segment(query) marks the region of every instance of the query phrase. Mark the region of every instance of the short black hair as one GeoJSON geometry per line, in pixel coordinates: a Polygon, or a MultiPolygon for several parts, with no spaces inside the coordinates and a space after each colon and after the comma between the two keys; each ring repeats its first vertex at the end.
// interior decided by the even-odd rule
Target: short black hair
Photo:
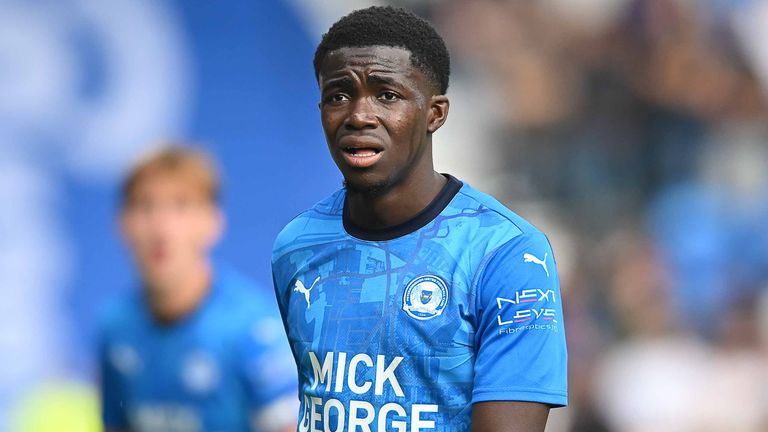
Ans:
{"type": "Polygon", "coordinates": [[[450,72],[450,57],[444,41],[431,24],[406,9],[387,6],[383,7],[374,6],[364,9],[356,10],[338,20],[323,36],[315,52],[313,63],[316,77],[319,78],[319,72],[322,62],[329,53],[343,47],[387,46],[404,48],[411,52],[411,62],[431,80],[440,94],[446,94],[450,72]]]}

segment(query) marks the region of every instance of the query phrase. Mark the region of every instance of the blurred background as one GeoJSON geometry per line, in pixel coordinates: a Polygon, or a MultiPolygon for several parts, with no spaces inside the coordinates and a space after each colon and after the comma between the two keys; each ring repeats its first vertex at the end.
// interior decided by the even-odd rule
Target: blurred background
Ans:
{"type": "Polygon", "coordinates": [[[291,217],[339,187],[341,180],[326,151],[317,108],[318,94],[310,60],[320,36],[340,15],[374,3],[405,6],[430,19],[445,37],[452,55],[449,123],[436,134],[436,165],[500,199],[551,236],[560,270],[570,354],[570,408],[552,411],[548,432],[768,431],[768,43],[768,0],[449,0],[351,1],[275,0],[214,2],[199,0],[1,0],[0,5],[0,289],[0,431],[97,431],[93,332],[100,310],[115,294],[134,287],[136,275],[116,233],[117,187],[128,165],[165,139],[184,139],[200,144],[216,157],[224,175],[224,205],[228,215],[228,232],[216,255],[270,287],[269,258],[273,237],[291,217]]]}

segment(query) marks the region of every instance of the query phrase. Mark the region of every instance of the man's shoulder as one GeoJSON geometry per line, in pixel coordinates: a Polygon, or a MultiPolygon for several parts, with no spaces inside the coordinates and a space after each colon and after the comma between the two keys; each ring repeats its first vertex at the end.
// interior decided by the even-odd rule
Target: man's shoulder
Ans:
{"type": "Polygon", "coordinates": [[[230,319],[241,318],[248,320],[253,316],[271,312],[276,307],[271,291],[248,276],[229,266],[220,266],[217,270],[216,282],[217,286],[216,298],[217,310],[221,313],[227,315],[230,319]]]}
{"type": "Polygon", "coordinates": [[[146,312],[140,291],[136,289],[133,289],[122,293],[111,300],[102,308],[98,317],[98,323],[100,331],[103,337],[108,338],[115,336],[120,333],[131,332],[133,328],[139,326],[146,312]]]}
{"type": "Polygon", "coordinates": [[[272,291],[248,276],[229,266],[218,266],[217,271],[217,283],[213,307],[209,308],[202,328],[205,334],[213,336],[218,340],[229,342],[223,347],[232,347],[239,350],[244,346],[251,346],[255,344],[263,347],[273,344],[276,336],[282,334],[283,330],[278,308],[272,291]]]}
{"type": "Polygon", "coordinates": [[[285,247],[296,241],[300,237],[317,232],[327,232],[340,225],[343,210],[344,198],[344,189],[340,189],[329,196],[318,202],[292,219],[280,232],[277,236],[273,246],[273,254],[278,254],[285,247]]]}
{"type": "Polygon", "coordinates": [[[508,237],[515,237],[523,235],[538,235],[543,234],[540,230],[524,218],[492,196],[476,189],[465,182],[464,184],[451,204],[454,212],[469,217],[478,218],[480,229],[504,234],[508,237]]]}

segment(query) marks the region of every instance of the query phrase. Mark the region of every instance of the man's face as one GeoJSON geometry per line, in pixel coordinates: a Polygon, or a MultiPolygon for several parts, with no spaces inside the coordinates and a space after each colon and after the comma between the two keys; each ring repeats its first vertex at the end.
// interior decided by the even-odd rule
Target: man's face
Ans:
{"type": "Polygon", "coordinates": [[[193,182],[189,182],[186,177],[167,173],[152,173],[137,182],[121,215],[121,231],[146,281],[151,284],[164,284],[175,280],[205,259],[218,238],[221,230],[222,222],[219,210],[193,182]]]}
{"type": "Polygon", "coordinates": [[[384,193],[420,169],[432,171],[432,159],[429,135],[442,125],[447,114],[447,97],[434,95],[431,83],[422,71],[412,65],[410,50],[385,46],[368,47],[341,48],[328,54],[319,71],[319,82],[321,93],[320,105],[322,124],[331,155],[343,175],[349,190],[373,193],[384,193]]]}

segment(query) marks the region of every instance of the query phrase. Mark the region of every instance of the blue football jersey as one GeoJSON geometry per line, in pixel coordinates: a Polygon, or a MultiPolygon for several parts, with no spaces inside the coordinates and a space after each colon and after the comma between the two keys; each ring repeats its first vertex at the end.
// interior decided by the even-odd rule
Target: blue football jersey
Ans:
{"type": "Polygon", "coordinates": [[[106,427],[135,432],[215,432],[266,431],[295,420],[297,410],[295,369],[274,300],[248,280],[232,271],[219,268],[211,288],[203,302],[194,312],[174,323],[166,325],[156,322],[150,314],[141,292],[134,292],[110,308],[103,326],[99,349],[104,423],[106,427]]]}
{"type": "Polygon", "coordinates": [[[567,358],[559,284],[552,249],[544,234],[491,197],[448,175],[448,182],[436,199],[413,219],[401,225],[381,230],[368,230],[355,226],[346,214],[344,189],[339,191],[292,220],[277,237],[273,253],[273,277],[280,310],[299,373],[300,409],[299,431],[337,431],[469,431],[472,403],[487,401],[533,401],[561,407],[567,403],[567,358]]]}

